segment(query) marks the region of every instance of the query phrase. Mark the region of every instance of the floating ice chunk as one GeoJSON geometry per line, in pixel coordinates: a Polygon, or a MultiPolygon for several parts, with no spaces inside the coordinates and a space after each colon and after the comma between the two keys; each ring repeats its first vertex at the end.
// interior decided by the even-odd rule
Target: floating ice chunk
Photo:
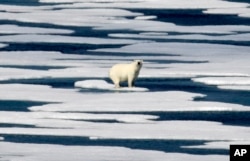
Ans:
{"type": "Polygon", "coordinates": [[[141,33],[140,34],[140,35],[144,35],[153,36],[166,36],[169,34],[165,32],[143,32],[141,33]]]}
{"type": "Polygon", "coordinates": [[[62,60],[67,59],[81,59],[86,58],[80,55],[64,54],[63,54],[60,52],[40,51],[2,51],[4,52],[0,52],[0,58],[1,56],[0,63],[1,65],[5,65],[6,68],[8,65],[27,66],[54,66],[58,67],[59,66],[63,67],[70,66],[76,66],[76,62],[75,60],[73,64],[69,63],[72,61],[68,60],[67,63],[64,61],[62,60]],[[22,59],[22,61],[20,61],[20,56],[22,59]]]}
{"type": "MultiPolygon", "coordinates": [[[[141,123],[152,122],[150,121],[158,118],[158,116],[149,115],[131,114],[99,114],[81,113],[66,113],[48,112],[42,112],[37,114],[37,116],[40,118],[61,119],[70,120],[90,120],[88,121],[95,120],[115,120],[120,122],[133,123],[141,123]]],[[[0,111],[0,117],[2,113],[0,111]]]]}
{"type": "Polygon", "coordinates": [[[96,140],[101,139],[97,136],[90,136],[89,139],[92,140],[96,140]]]}
{"type": "MultiPolygon", "coordinates": [[[[245,33],[243,34],[226,35],[218,36],[211,36],[199,34],[195,34],[181,35],[168,36],[162,37],[158,37],[160,38],[171,39],[175,39],[192,40],[214,40],[214,41],[218,40],[222,40],[229,41],[229,40],[234,41],[249,41],[249,38],[250,34],[245,34],[245,33]]],[[[242,26],[242,30],[244,30],[244,27],[242,26]]],[[[232,33],[233,31],[233,26],[232,28],[232,33]]],[[[125,38],[129,38],[128,36],[125,38]]],[[[240,29],[241,27],[237,28],[240,29]]]]}
{"type": "Polygon", "coordinates": [[[110,84],[103,80],[87,80],[85,81],[79,81],[75,82],[75,87],[88,88],[94,88],[109,89],[114,88],[114,85],[110,84]]]}
{"type": "Polygon", "coordinates": [[[85,2],[91,2],[86,5],[90,5],[93,7],[101,6],[103,7],[107,7],[128,8],[145,8],[166,9],[184,9],[182,8],[189,9],[196,9],[217,8],[237,8],[246,7],[249,5],[246,3],[230,2],[219,0],[211,0],[207,1],[193,0],[188,1],[184,0],[174,0],[176,1],[168,0],[163,0],[165,1],[159,0],[135,0],[131,1],[127,0],[88,0],[89,1],[83,0],[40,0],[40,2],[47,3],[51,3],[51,2],[56,3],[60,3],[64,2],[65,3],[80,2],[73,4],[77,7],[84,5],[86,6],[85,2]],[[80,3],[83,2],[85,3],[80,3]]]}
{"type": "MultiPolygon", "coordinates": [[[[245,34],[247,33],[242,34],[228,35],[217,36],[213,36],[198,34],[189,34],[177,35],[173,35],[171,36],[163,33],[151,32],[147,34],[141,33],[143,34],[121,34],[117,33],[113,34],[109,34],[110,37],[127,38],[133,38],[156,39],[163,39],[170,40],[174,39],[187,40],[209,40],[214,41],[218,40],[231,41],[249,41],[249,38],[250,34],[245,34]]],[[[242,29],[242,32],[244,29],[243,25],[242,28],[240,27],[237,29],[242,29]]],[[[232,28],[232,33],[233,31],[233,26],[232,28]]],[[[212,27],[211,28],[212,30],[212,27]]]]}
{"type": "Polygon", "coordinates": [[[32,125],[42,127],[65,127],[63,128],[69,127],[73,128],[74,125],[77,129],[80,122],[81,125],[81,122],[85,123],[89,122],[91,123],[92,121],[98,123],[107,123],[107,121],[138,124],[139,123],[155,123],[155,120],[159,118],[160,117],[152,115],[134,114],[110,114],[88,113],[78,113],[70,112],[66,113],[62,112],[63,113],[57,112],[47,112],[41,111],[43,112],[36,111],[29,113],[6,111],[8,112],[2,111],[0,111],[0,123],[13,124],[28,125],[32,125]],[[52,119],[53,120],[53,124],[51,124],[52,119]]]}
{"type": "MultiPolygon", "coordinates": [[[[148,8],[149,5],[151,9],[152,8],[174,8],[178,9],[183,8],[200,8],[204,9],[209,8],[219,8],[219,6],[227,6],[233,8],[237,7],[246,8],[247,4],[227,2],[215,0],[211,3],[211,0],[207,3],[208,2],[201,2],[196,0],[185,2],[182,0],[178,0],[178,2],[167,1],[163,3],[162,1],[149,1],[134,3],[129,2],[115,3],[100,3],[93,1],[90,3],[82,3],[69,4],[64,7],[61,5],[55,5],[54,8],[50,6],[46,9],[42,9],[41,7],[24,8],[19,6],[13,7],[7,6],[7,8],[11,8],[11,12],[16,9],[26,13],[1,12],[0,19],[4,20],[6,19],[16,21],[28,22],[43,23],[71,26],[82,26],[93,27],[96,29],[108,29],[121,30],[125,29],[141,31],[146,31],[144,32],[153,31],[172,32],[195,33],[219,33],[223,34],[228,33],[232,33],[231,27],[223,26],[222,25],[218,26],[181,26],[175,25],[171,23],[162,22],[151,20],[157,18],[153,15],[147,16],[137,12],[133,12],[120,8],[148,8]],[[55,8],[58,7],[65,8],[70,7],[70,9],[61,9],[59,10],[55,8]],[[136,17],[133,19],[129,19],[126,17],[136,17]],[[78,9],[83,6],[85,9],[78,9]],[[26,8],[29,12],[25,11],[26,8]],[[103,8],[106,6],[108,8],[103,8]],[[114,7],[111,9],[112,5],[114,7]],[[91,7],[91,9],[86,9],[91,7]]],[[[236,29],[240,25],[234,25],[236,29]]],[[[1,8],[6,8],[5,6],[1,8]]],[[[71,3],[73,2],[69,0],[71,3]]]]}
{"type": "Polygon", "coordinates": [[[243,13],[238,15],[241,17],[245,17],[249,18],[250,17],[250,13],[243,13]]]}
{"type": "Polygon", "coordinates": [[[0,48],[2,48],[8,45],[0,43],[0,48]]]}
{"type": "MultiPolygon", "coordinates": [[[[24,99],[28,97],[30,101],[31,93],[32,91],[32,100],[43,100],[56,102],[65,102],[60,104],[47,104],[42,106],[30,107],[29,110],[34,111],[46,111],[63,112],[67,111],[82,112],[117,112],[117,111],[121,112],[138,111],[136,112],[155,111],[220,111],[250,111],[249,107],[240,105],[234,104],[215,102],[197,101],[192,101],[196,97],[204,97],[205,95],[194,93],[190,93],[177,91],[159,92],[122,92],[118,94],[114,92],[103,92],[99,94],[96,93],[82,94],[76,91],[62,90],[51,88],[51,90],[36,92],[36,93],[31,90],[22,90],[22,93],[16,94],[15,89],[9,88],[8,87],[10,95],[6,98],[5,93],[1,94],[0,92],[0,98],[11,99],[24,99]],[[16,95],[11,94],[15,92],[16,95]]],[[[7,88],[1,88],[1,84],[0,90],[4,91],[7,88]]]]}
{"type": "Polygon", "coordinates": [[[131,88],[127,87],[115,88],[114,85],[107,82],[103,80],[86,80],[84,81],[79,81],[75,82],[75,87],[77,87],[89,89],[99,89],[104,90],[121,91],[135,91],[139,92],[148,91],[148,89],[147,88],[135,87],[131,88]]]}
{"type": "Polygon", "coordinates": [[[244,91],[250,91],[250,85],[222,85],[218,86],[218,88],[223,89],[239,90],[244,91]]]}
{"type": "Polygon", "coordinates": [[[219,87],[217,88],[224,89],[239,90],[246,91],[250,91],[250,77],[204,77],[200,78],[193,78],[192,80],[195,82],[204,83],[210,85],[216,85],[219,87]]]}
{"type": "Polygon", "coordinates": [[[29,69],[24,69],[26,70],[22,69],[12,68],[4,68],[0,67],[0,80],[18,79],[23,78],[21,79],[37,78],[41,78],[46,76],[46,72],[45,71],[41,71],[29,69]]]}
{"type": "Polygon", "coordinates": [[[29,34],[25,34],[23,35],[15,35],[1,36],[1,38],[0,42],[6,42],[13,43],[11,42],[26,43],[67,43],[86,44],[130,44],[142,42],[146,42],[144,41],[135,40],[127,39],[119,39],[121,40],[113,39],[89,37],[81,37],[71,36],[51,35],[43,35],[29,34]]]}
{"type": "Polygon", "coordinates": [[[156,16],[138,16],[136,17],[135,18],[135,19],[142,20],[156,19],[158,17],[156,16]]]}
{"type": "MultiPolygon", "coordinates": [[[[1,11],[6,11],[1,13],[2,16],[2,13],[5,14],[10,14],[10,15],[14,14],[19,15],[23,13],[29,13],[41,11],[47,11],[54,8],[53,5],[45,5],[35,6],[29,5],[31,6],[27,5],[14,5],[0,4],[1,11]]],[[[24,2],[23,4],[25,4],[24,2]]]]}
{"type": "Polygon", "coordinates": [[[209,9],[205,11],[203,11],[203,13],[210,14],[229,14],[234,15],[236,14],[241,17],[250,17],[250,11],[249,7],[245,8],[246,7],[237,8],[231,9],[233,8],[228,8],[224,7],[226,8],[209,9]]]}
{"type": "Polygon", "coordinates": [[[107,123],[97,123],[80,121],[64,120],[49,119],[43,118],[45,119],[38,119],[34,120],[36,124],[37,128],[21,127],[6,127],[0,128],[0,133],[4,135],[5,134],[33,135],[64,136],[72,136],[89,137],[93,136],[106,139],[163,139],[186,140],[209,140],[213,141],[215,140],[219,141],[232,140],[243,140],[249,143],[249,128],[244,126],[224,125],[222,123],[207,121],[160,121],[145,123],[113,123],[115,124],[107,123]],[[237,133],[237,135],[233,134],[237,133]]]}
{"type": "Polygon", "coordinates": [[[246,144],[246,141],[240,140],[232,140],[228,141],[221,141],[217,142],[217,141],[208,142],[202,145],[186,146],[181,146],[184,148],[190,148],[205,149],[228,149],[229,147],[229,145],[242,145],[246,144]]]}
{"type": "Polygon", "coordinates": [[[1,148],[1,160],[5,160],[14,161],[19,160],[32,161],[36,160],[37,161],[56,161],[59,159],[61,161],[67,161],[71,160],[78,161],[86,160],[91,161],[98,161],[102,160],[115,161],[148,161],[160,161],[164,160],[173,161],[187,160],[198,161],[202,160],[203,161],[228,161],[228,155],[198,155],[179,153],[166,153],[161,151],[147,150],[134,149],[122,147],[108,146],[66,146],[60,145],[38,144],[26,144],[20,143],[0,142],[0,146],[5,148],[1,148]],[[59,156],[64,156],[62,157],[59,158],[59,156]]]}
{"type": "Polygon", "coordinates": [[[207,84],[212,85],[250,85],[250,77],[205,77],[201,78],[194,78],[192,79],[193,81],[207,84]]]}
{"type": "Polygon", "coordinates": [[[32,34],[70,34],[74,32],[71,30],[61,29],[49,28],[33,27],[23,27],[15,25],[0,25],[0,33],[7,34],[27,34],[25,33],[32,34]]]}
{"type": "Polygon", "coordinates": [[[147,39],[151,38],[164,39],[168,39],[167,37],[167,33],[155,32],[144,32],[146,33],[138,34],[122,34],[124,33],[118,34],[120,33],[113,34],[109,34],[110,37],[127,38],[140,38],[147,39]]]}

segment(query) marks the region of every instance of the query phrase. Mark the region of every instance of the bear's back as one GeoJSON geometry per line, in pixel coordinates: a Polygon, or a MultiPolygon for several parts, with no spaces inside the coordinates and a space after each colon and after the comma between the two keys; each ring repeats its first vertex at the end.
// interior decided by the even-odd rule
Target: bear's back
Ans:
{"type": "Polygon", "coordinates": [[[115,75],[121,77],[125,77],[126,74],[127,76],[127,74],[130,69],[130,64],[115,64],[110,70],[110,75],[115,75]]]}

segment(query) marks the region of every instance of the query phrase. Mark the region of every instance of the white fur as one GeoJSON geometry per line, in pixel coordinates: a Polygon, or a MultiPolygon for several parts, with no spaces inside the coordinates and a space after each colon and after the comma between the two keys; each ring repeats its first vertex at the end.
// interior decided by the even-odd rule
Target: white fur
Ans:
{"type": "Polygon", "coordinates": [[[109,76],[111,80],[112,80],[115,85],[116,88],[118,88],[120,87],[120,83],[123,82],[127,81],[128,83],[128,87],[133,87],[134,85],[134,83],[138,76],[143,63],[143,61],[141,60],[134,60],[132,63],[128,64],[117,64],[112,67],[109,72],[109,76]]]}

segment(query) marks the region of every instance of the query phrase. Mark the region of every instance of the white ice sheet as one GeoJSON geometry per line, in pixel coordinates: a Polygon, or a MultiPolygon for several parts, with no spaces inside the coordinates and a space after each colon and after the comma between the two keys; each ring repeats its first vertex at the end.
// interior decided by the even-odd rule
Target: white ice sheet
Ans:
{"type": "Polygon", "coordinates": [[[131,87],[133,88],[125,87],[115,88],[114,85],[109,83],[104,80],[88,80],[84,81],[81,81],[75,82],[75,87],[78,87],[88,89],[99,89],[103,90],[120,91],[130,91],[139,92],[148,91],[148,89],[147,88],[137,87],[131,87]]]}

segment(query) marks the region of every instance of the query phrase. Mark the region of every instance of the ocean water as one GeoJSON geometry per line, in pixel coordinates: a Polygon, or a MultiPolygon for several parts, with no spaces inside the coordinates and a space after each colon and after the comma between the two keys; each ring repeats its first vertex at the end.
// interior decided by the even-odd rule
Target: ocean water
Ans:
{"type": "Polygon", "coordinates": [[[0,0],[0,160],[41,161],[61,160],[114,161],[154,161],[171,160],[175,161],[188,160],[211,160],[226,161],[229,157],[229,146],[233,144],[250,144],[250,69],[249,65],[250,55],[250,2],[243,0],[209,0],[205,2],[196,0],[185,1],[181,0],[172,1],[128,0],[59,0],[0,0]],[[122,89],[115,90],[108,76],[108,72],[112,65],[119,63],[128,63],[135,59],[143,59],[144,63],[134,89],[126,89],[127,83],[122,83],[122,89]]]}

